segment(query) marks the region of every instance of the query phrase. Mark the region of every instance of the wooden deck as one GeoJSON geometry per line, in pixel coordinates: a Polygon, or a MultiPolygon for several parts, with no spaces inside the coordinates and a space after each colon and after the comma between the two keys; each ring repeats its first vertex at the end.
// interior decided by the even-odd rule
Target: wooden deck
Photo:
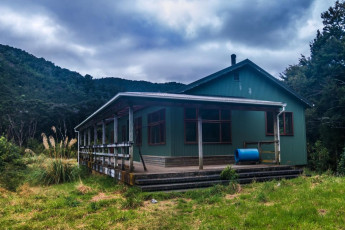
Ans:
{"type": "MultiPolygon", "coordinates": [[[[146,163],[147,171],[145,171],[141,162],[134,162],[134,170],[133,175],[153,174],[172,173],[193,172],[211,171],[218,170],[222,170],[228,166],[229,164],[219,165],[204,165],[204,169],[200,171],[198,166],[194,166],[172,167],[164,167],[156,165],[146,163]]],[[[266,168],[271,168],[280,167],[283,165],[262,164],[240,165],[230,164],[230,165],[233,169],[245,169],[266,168]]]]}

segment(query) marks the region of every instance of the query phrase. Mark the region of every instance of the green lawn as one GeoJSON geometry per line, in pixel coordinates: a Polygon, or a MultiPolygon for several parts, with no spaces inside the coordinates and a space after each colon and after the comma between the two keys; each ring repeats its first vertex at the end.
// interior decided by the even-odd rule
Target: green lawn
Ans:
{"type": "Polygon", "coordinates": [[[135,189],[114,183],[111,178],[95,175],[80,182],[43,187],[32,187],[27,184],[21,187],[15,193],[0,189],[0,228],[21,229],[77,229],[156,229],[345,229],[345,178],[326,175],[309,177],[301,177],[296,179],[253,184],[245,186],[217,186],[212,188],[190,191],[183,193],[142,193],[135,189]],[[153,204],[149,201],[154,197],[159,203],[153,204]]]}

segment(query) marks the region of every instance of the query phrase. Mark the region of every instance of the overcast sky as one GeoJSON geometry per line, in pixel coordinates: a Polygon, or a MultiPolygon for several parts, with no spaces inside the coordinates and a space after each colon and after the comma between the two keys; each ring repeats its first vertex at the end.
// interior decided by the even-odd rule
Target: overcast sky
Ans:
{"type": "Polygon", "coordinates": [[[95,78],[106,77],[118,77],[135,80],[147,80],[155,82],[174,81],[188,83],[229,66],[232,52],[237,54],[237,62],[248,58],[276,77],[289,65],[297,63],[301,53],[309,57],[309,43],[314,39],[317,29],[323,28],[320,14],[335,4],[333,0],[216,0],[209,1],[177,0],[128,0],[124,1],[98,0],[43,0],[39,1],[29,0],[22,1],[11,0],[0,2],[0,43],[22,49],[38,57],[42,57],[64,68],[79,72],[83,75],[90,74],[95,78]]]}

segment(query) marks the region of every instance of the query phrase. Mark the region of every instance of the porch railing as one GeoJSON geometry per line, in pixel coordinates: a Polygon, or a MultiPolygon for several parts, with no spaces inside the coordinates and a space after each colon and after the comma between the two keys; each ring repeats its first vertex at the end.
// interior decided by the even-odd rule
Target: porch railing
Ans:
{"type": "Polygon", "coordinates": [[[279,161],[277,159],[277,155],[276,151],[264,150],[262,149],[262,145],[269,145],[274,144],[279,142],[274,140],[272,141],[245,141],[243,142],[243,146],[244,148],[248,148],[248,145],[256,145],[257,147],[259,152],[260,162],[265,163],[271,163],[275,164],[279,161]],[[265,159],[261,156],[264,154],[274,154],[274,160],[265,159]]]}
{"type": "Polygon", "coordinates": [[[125,166],[125,161],[129,161],[130,155],[128,154],[129,148],[133,146],[133,142],[122,142],[122,143],[95,145],[80,146],[80,163],[100,173],[106,174],[118,179],[121,179],[121,171],[127,170],[126,164],[125,166]],[[121,163],[118,163],[120,159],[121,163]]]}

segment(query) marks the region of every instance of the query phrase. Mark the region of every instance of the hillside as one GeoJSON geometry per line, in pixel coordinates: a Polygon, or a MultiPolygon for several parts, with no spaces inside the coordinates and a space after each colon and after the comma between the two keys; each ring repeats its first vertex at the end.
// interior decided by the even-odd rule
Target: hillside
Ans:
{"type": "Polygon", "coordinates": [[[92,79],[90,75],[83,76],[78,73],[57,66],[43,58],[38,58],[22,50],[4,45],[0,45],[0,79],[2,88],[0,91],[0,132],[7,135],[12,138],[19,144],[25,143],[26,138],[38,137],[41,132],[45,132],[53,125],[63,128],[65,124],[69,134],[73,135],[73,127],[81,121],[87,116],[117,93],[123,91],[139,91],[162,92],[172,91],[182,86],[180,83],[153,83],[145,81],[134,81],[117,78],[92,79]]]}

